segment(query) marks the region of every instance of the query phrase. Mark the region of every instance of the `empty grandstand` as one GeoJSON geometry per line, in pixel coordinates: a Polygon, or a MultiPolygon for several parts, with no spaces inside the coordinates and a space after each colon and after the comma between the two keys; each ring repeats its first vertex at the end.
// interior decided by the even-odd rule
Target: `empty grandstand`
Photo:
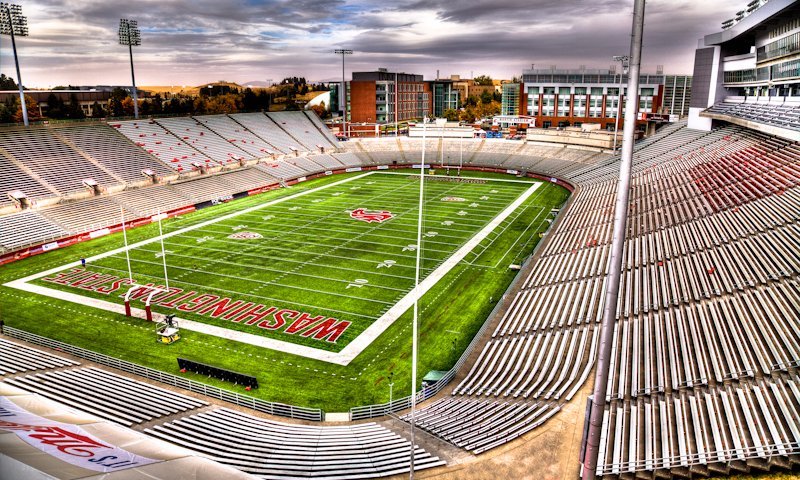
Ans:
{"type": "MultiPolygon", "coordinates": [[[[793,319],[800,318],[798,194],[800,148],[794,142],[737,126],[723,125],[709,132],[694,131],[676,123],[637,146],[633,169],[632,208],[617,325],[599,474],[606,475],[668,471],[704,474],[789,464],[798,452],[800,399],[795,369],[800,363],[800,331],[793,319]]],[[[590,151],[481,139],[464,145],[462,161],[467,168],[511,169],[566,180],[577,190],[566,214],[559,217],[502,316],[493,325],[478,356],[449,394],[422,408],[415,417],[417,426],[476,455],[508,442],[545,423],[573,398],[586,382],[594,364],[611,231],[611,212],[618,158],[590,151]]],[[[419,158],[422,144],[418,139],[348,141],[345,153],[269,159],[251,168],[75,202],[75,206],[101,201],[115,202],[106,211],[96,205],[90,208],[112,225],[122,204],[132,217],[155,207],[146,191],[180,206],[339,167],[356,167],[419,158]]],[[[194,448],[214,459],[267,478],[292,474],[285,463],[299,461],[296,455],[254,463],[226,452],[224,443],[204,428],[202,446],[189,424],[212,415],[234,415],[239,430],[262,420],[221,410],[151,428],[154,435],[194,448]]],[[[59,388],[85,381],[82,369],[51,375],[20,376],[7,381],[127,425],[159,415],[155,412],[119,411],[88,395],[78,397],[59,388]]],[[[67,214],[71,204],[1,217],[4,223],[38,216],[48,235],[74,232],[104,223],[87,217],[76,224],[67,214]]],[[[370,460],[370,477],[407,469],[407,458],[391,452],[391,434],[374,432],[385,460],[370,460]]],[[[359,459],[330,457],[314,466],[321,474],[346,477],[354,472],[341,466],[359,459]]],[[[301,450],[330,432],[317,428],[293,433],[301,450]]],[[[443,151],[441,142],[428,140],[432,158],[447,165],[455,162],[451,151],[443,151]]],[[[271,448],[250,436],[253,452],[271,448]]],[[[10,249],[19,244],[12,239],[3,244],[10,249]]]]}

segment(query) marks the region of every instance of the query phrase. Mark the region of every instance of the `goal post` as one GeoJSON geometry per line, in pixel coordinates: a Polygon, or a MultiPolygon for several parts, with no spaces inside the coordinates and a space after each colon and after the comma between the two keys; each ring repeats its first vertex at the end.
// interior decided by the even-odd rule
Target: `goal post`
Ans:
{"type": "Polygon", "coordinates": [[[152,286],[140,285],[134,285],[129,288],[124,297],[125,311],[126,316],[130,317],[132,316],[130,302],[132,294],[137,291],[144,289],[149,291],[145,300],[145,306],[146,320],[153,322],[151,307],[151,299],[157,294],[166,290],[162,288],[152,286]]]}

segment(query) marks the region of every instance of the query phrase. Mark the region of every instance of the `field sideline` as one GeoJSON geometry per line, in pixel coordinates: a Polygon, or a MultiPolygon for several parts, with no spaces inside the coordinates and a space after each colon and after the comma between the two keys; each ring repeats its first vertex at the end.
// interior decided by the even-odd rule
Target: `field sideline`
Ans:
{"type": "MultiPolygon", "coordinates": [[[[171,289],[154,303],[157,313],[175,312],[182,318],[334,353],[345,348],[413,288],[418,179],[408,174],[337,175],[202,210],[164,222],[164,242],[171,289]],[[379,222],[370,215],[383,212],[392,216],[379,222]]],[[[408,381],[409,313],[401,316],[373,341],[363,343],[364,351],[345,367],[186,330],[182,341],[172,346],[156,346],[151,324],[132,318],[2,287],[0,301],[8,325],[170,372],[176,372],[175,357],[182,356],[258,376],[262,388],[250,393],[267,400],[336,410],[388,400],[387,374],[391,371],[400,385],[408,381]]],[[[563,188],[544,182],[492,229],[421,298],[420,372],[450,368],[513,277],[507,266],[529,254],[542,231],[549,227],[550,210],[562,205],[568,194],[563,188]]],[[[432,273],[536,182],[503,182],[512,176],[482,174],[487,180],[473,179],[474,183],[454,182],[442,177],[426,182],[423,275],[432,273]]],[[[3,282],[57,268],[62,271],[31,283],[111,301],[126,290],[124,283],[110,291],[118,279],[128,279],[124,251],[90,262],[85,272],[63,265],[120,247],[122,235],[117,234],[6,266],[0,276],[3,282]],[[53,279],[70,279],[57,284],[53,279]]],[[[140,284],[165,285],[159,241],[130,250],[133,277],[140,284]]],[[[156,224],[128,231],[130,244],[158,236],[156,224]]],[[[209,381],[230,390],[237,387],[209,381]]]]}

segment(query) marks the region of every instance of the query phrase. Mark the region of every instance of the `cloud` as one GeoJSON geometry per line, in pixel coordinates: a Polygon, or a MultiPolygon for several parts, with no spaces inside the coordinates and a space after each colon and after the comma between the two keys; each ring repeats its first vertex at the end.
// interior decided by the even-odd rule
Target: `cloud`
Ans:
{"type": "MultiPolygon", "coordinates": [[[[483,0],[404,0],[382,3],[360,0],[143,0],[121,3],[104,0],[39,0],[22,5],[30,24],[30,36],[18,43],[24,84],[36,86],[63,84],[127,84],[129,80],[127,49],[117,44],[118,18],[137,19],[142,30],[142,46],[133,50],[139,85],[197,84],[222,79],[239,81],[295,75],[317,80],[340,78],[341,60],[332,53],[335,48],[353,48],[357,53],[347,58],[347,72],[382,67],[433,76],[438,68],[442,75],[480,73],[508,79],[534,64],[544,66],[603,68],[611,64],[610,56],[628,52],[632,2],[628,0],[506,0],[500,3],[483,0]]],[[[733,14],[729,0],[649,0],[646,14],[644,68],[651,71],[663,64],[668,72],[690,73],[697,38],[716,31],[721,21],[733,14]]],[[[9,58],[7,42],[2,42],[2,57],[9,58]]]]}

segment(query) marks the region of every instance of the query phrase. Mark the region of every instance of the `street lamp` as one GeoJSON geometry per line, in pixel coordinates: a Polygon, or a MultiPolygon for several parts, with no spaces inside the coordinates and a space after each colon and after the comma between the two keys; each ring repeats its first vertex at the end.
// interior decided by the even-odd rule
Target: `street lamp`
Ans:
{"type": "Polygon", "coordinates": [[[141,39],[140,32],[136,20],[122,19],[121,18],[119,28],[119,43],[129,47],[133,91],[134,114],[135,118],[139,119],[138,110],[138,101],[137,90],[135,82],[134,67],[132,53],[132,46],[141,46],[141,39]]]}
{"type": "Polygon", "coordinates": [[[617,141],[620,112],[620,106],[622,94],[622,75],[627,71],[629,62],[629,57],[625,55],[621,56],[613,56],[612,59],[617,62],[620,62],[621,66],[621,72],[619,77],[618,88],[617,103],[615,111],[615,127],[613,143],[613,151],[616,152],[617,148],[617,141]]]}
{"type": "Polygon", "coordinates": [[[25,126],[29,126],[26,102],[24,96],[23,87],[17,53],[15,39],[16,36],[28,36],[27,17],[23,16],[20,5],[10,4],[4,2],[0,4],[0,34],[10,35],[16,68],[19,91],[24,124],[25,126]]]}
{"type": "Polygon", "coordinates": [[[342,133],[346,135],[346,126],[347,106],[345,76],[345,56],[353,54],[353,50],[349,49],[336,49],[333,53],[342,55],[342,80],[340,96],[342,101],[343,109],[342,129],[342,133]]]}

